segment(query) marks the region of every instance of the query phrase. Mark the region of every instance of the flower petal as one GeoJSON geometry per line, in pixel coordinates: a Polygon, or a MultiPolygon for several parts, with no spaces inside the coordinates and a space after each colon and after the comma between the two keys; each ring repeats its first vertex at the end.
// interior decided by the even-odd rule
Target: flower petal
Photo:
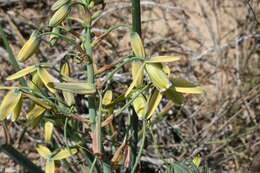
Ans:
{"type": "Polygon", "coordinates": [[[134,32],[132,33],[131,34],[131,44],[134,54],[139,57],[144,58],[145,58],[145,53],[143,44],[141,39],[138,33],[134,32]]]}
{"type": "Polygon", "coordinates": [[[73,148],[75,149],[67,150],[69,149],[61,149],[57,154],[52,157],[53,160],[59,160],[69,157],[74,154],[77,153],[77,149],[73,148]]]}
{"type": "Polygon", "coordinates": [[[151,57],[151,58],[146,60],[145,63],[164,63],[176,61],[180,60],[182,58],[177,57],[165,56],[154,56],[156,57],[151,57]]]}
{"type": "Polygon", "coordinates": [[[35,69],[37,69],[35,65],[31,66],[30,66],[23,69],[10,76],[5,79],[8,80],[12,80],[20,78],[26,75],[35,71],[37,70],[35,69]]]}
{"type": "Polygon", "coordinates": [[[45,123],[44,130],[45,130],[44,137],[45,141],[50,141],[52,136],[53,129],[53,125],[54,126],[52,122],[49,121],[45,123]]]}
{"type": "Polygon", "coordinates": [[[40,155],[40,156],[46,158],[44,159],[48,159],[51,154],[51,151],[46,147],[42,145],[38,145],[36,149],[37,151],[40,155]]]}

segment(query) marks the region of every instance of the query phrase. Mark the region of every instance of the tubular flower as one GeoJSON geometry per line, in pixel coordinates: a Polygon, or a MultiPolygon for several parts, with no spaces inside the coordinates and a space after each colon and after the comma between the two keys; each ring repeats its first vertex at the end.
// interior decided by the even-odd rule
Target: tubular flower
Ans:
{"type": "Polygon", "coordinates": [[[71,9],[69,5],[66,4],[64,5],[56,11],[52,17],[49,22],[49,25],[50,27],[54,27],[60,24],[69,14],[71,9]]]}
{"type": "Polygon", "coordinates": [[[36,31],[34,32],[33,32],[28,41],[27,41],[19,52],[17,56],[18,60],[22,62],[26,61],[29,58],[35,53],[38,48],[40,43],[40,39],[38,35],[38,32],[36,31]]]}

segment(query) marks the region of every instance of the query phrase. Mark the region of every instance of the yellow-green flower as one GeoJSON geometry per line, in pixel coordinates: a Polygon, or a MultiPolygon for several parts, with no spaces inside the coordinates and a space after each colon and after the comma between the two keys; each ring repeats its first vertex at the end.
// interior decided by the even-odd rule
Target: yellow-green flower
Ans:
{"type": "Polygon", "coordinates": [[[62,149],[57,152],[51,152],[47,147],[40,145],[36,148],[36,149],[40,156],[46,159],[45,172],[46,173],[54,173],[55,171],[55,160],[61,160],[69,157],[76,153],[77,153],[77,149],[72,149],[70,150],[66,149],[62,149]]]}
{"type": "Polygon", "coordinates": [[[69,5],[66,4],[64,5],[57,10],[52,17],[49,22],[49,26],[54,27],[60,24],[69,14],[71,10],[71,9],[69,5]]]}
{"type": "Polygon", "coordinates": [[[33,32],[28,41],[27,41],[19,52],[17,56],[18,60],[22,62],[26,61],[29,58],[36,52],[38,48],[40,43],[40,39],[38,35],[38,32],[36,31],[34,32],[33,32]]]}

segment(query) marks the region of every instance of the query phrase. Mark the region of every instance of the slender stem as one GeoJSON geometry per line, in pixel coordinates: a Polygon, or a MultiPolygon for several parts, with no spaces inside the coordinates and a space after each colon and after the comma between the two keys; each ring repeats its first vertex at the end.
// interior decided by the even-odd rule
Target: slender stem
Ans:
{"type": "Polygon", "coordinates": [[[141,15],[140,4],[140,0],[132,0],[132,21],[133,29],[132,27],[133,32],[137,32],[140,36],[141,38],[141,15]]]}
{"type": "MultiPolygon", "coordinates": [[[[0,24],[0,37],[3,41],[4,46],[6,49],[9,55],[9,58],[10,62],[13,66],[16,72],[21,70],[21,69],[18,64],[11,48],[9,45],[8,41],[7,40],[6,35],[3,30],[2,26],[0,24]]],[[[19,81],[22,86],[27,86],[26,82],[24,78],[20,78],[19,81]]]]}
{"type": "MultiPolygon", "coordinates": [[[[132,168],[137,166],[138,162],[136,155],[137,155],[138,134],[138,117],[135,112],[136,111],[133,111],[133,115],[131,116],[130,125],[131,130],[133,133],[133,135],[131,139],[131,143],[132,155],[131,166],[132,168]]],[[[141,38],[141,15],[140,4],[140,0],[132,0],[132,30],[133,32],[137,32],[141,38]]],[[[132,169],[131,172],[134,172],[135,170],[136,169],[132,169]]]]}
{"type": "Polygon", "coordinates": [[[141,158],[142,153],[144,146],[146,134],[146,120],[144,120],[143,123],[143,128],[142,130],[143,134],[141,142],[141,145],[136,159],[133,167],[132,168],[131,173],[135,173],[135,171],[141,158]]]}
{"type": "MultiPolygon", "coordinates": [[[[88,57],[88,62],[86,66],[87,68],[87,72],[86,74],[87,78],[87,82],[95,86],[95,74],[93,64],[93,58],[92,60],[93,54],[93,48],[91,43],[92,43],[91,29],[92,28],[88,27],[86,29],[84,46],[88,57]]],[[[97,111],[96,100],[95,96],[90,96],[88,99],[89,111],[90,119],[92,123],[91,126],[92,133],[93,137],[98,133],[95,132],[100,132],[100,135],[97,137],[100,139],[92,139],[93,144],[95,144],[96,140],[97,141],[101,143],[97,145],[102,145],[101,136],[101,129],[97,129],[97,128],[101,128],[100,126],[98,127],[96,125],[97,111]]],[[[106,173],[110,173],[111,171],[111,166],[103,161],[102,160],[103,168],[103,172],[106,173]]]]}

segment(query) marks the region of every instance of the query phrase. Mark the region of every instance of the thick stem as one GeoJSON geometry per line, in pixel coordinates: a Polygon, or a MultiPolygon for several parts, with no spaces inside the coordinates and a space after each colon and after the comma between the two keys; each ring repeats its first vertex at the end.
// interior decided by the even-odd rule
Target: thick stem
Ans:
{"type": "Polygon", "coordinates": [[[133,29],[132,27],[133,32],[137,32],[141,38],[141,15],[140,4],[140,0],[132,0],[132,23],[133,29]]]}

